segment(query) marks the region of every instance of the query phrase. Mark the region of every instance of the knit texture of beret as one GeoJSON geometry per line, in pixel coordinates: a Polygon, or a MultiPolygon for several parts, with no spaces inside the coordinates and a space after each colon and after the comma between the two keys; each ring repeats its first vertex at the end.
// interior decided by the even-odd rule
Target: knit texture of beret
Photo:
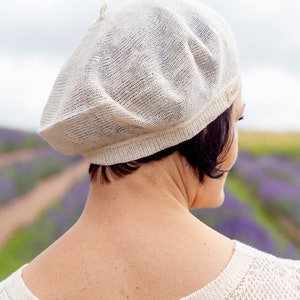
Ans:
{"type": "Polygon", "coordinates": [[[101,18],[90,27],[69,59],[61,69],[43,113],[39,133],[56,149],[66,154],[81,154],[88,162],[103,165],[109,165],[132,161],[158,152],[164,149],[178,144],[195,136],[229,107],[237,97],[240,87],[238,55],[233,35],[226,21],[211,9],[195,0],[137,0],[126,2],[118,9],[101,18]]]}

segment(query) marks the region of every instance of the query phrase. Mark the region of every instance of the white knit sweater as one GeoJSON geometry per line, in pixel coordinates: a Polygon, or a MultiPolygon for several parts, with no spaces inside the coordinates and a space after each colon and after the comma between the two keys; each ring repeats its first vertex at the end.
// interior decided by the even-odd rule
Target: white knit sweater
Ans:
{"type": "MultiPolygon", "coordinates": [[[[273,299],[288,300],[300,300],[300,261],[296,261],[278,258],[255,249],[236,241],[235,251],[229,263],[223,272],[213,281],[204,287],[180,300],[215,300],[230,299],[249,300],[260,299],[269,300],[273,299]]],[[[0,300],[38,300],[28,289],[21,278],[22,268],[18,270],[0,284],[0,300]]]]}

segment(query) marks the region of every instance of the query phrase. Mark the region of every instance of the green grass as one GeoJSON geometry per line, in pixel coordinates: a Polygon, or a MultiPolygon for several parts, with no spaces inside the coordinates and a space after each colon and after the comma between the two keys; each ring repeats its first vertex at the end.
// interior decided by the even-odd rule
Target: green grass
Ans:
{"type": "MultiPolygon", "coordinates": [[[[0,249],[0,281],[5,278],[24,264],[29,262],[46,248],[53,242],[51,239],[55,230],[53,223],[48,222],[44,217],[44,213],[32,224],[24,227],[18,230],[14,235],[2,249],[0,249]]],[[[59,206],[58,202],[55,206],[59,206]]]]}
{"type": "Polygon", "coordinates": [[[241,150],[246,150],[258,155],[279,154],[291,156],[296,158],[300,158],[300,132],[284,132],[280,133],[276,132],[259,132],[243,131],[239,131],[239,146],[241,150]]]}
{"type": "Polygon", "coordinates": [[[34,257],[35,251],[33,251],[32,247],[29,242],[33,240],[36,236],[36,232],[38,229],[32,226],[28,227],[18,231],[14,236],[5,246],[0,252],[0,280],[2,280],[25,263],[30,261],[34,257]]]}

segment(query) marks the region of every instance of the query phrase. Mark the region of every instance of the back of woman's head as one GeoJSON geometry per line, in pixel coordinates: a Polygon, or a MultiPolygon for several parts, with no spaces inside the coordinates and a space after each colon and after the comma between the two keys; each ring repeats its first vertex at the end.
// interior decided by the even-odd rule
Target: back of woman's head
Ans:
{"type": "Polygon", "coordinates": [[[102,183],[109,183],[111,180],[121,178],[134,172],[143,164],[162,159],[172,154],[177,151],[184,157],[195,172],[202,184],[206,175],[211,178],[218,178],[222,176],[226,170],[222,170],[221,165],[226,156],[227,151],[230,147],[232,134],[232,124],[231,120],[232,106],[231,106],[211,123],[202,131],[192,138],[175,146],[170,147],[152,155],[133,161],[125,163],[121,163],[109,166],[101,166],[97,164],[90,164],[89,171],[91,181],[95,181],[99,180],[102,183]]]}
{"type": "Polygon", "coordinates": [[[39,132],[53,147],[66,154],[82,154],[91,165],[91,174],[96,165],[100,165],[103,178],[105,181],[109,170],[119,177],[134,170],[142,163],[163,157],[178,150],[198,172],[201,181],[205,175],[216,177],[220,175],[219,165],[220,155],[228,140],[230,123],[228,119],[230,108],[240,90],[239,64],[237,51],[232,33],[227,23],[214,11],[195,0],[136,0],[127,2],[114,12],[109,12],[89,28],[70,58],[63,67],[56,81],[43,114],[39,132]]]}

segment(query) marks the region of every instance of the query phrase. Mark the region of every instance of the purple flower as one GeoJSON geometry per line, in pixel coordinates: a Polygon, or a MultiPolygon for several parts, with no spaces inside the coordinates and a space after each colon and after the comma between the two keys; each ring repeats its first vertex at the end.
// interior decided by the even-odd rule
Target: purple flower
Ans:
{"type": "Polygon", "coordinates": [[[300,163],[298,160],[278,155],[274,156],[264,156],[258,157],[242,151],[233,170],[232,175],[240,180],[244,186],[256,196],[267,210],[273,211],[284,214],[294,222],[300,226],[300,221],[299,217],[300,213],[300,163]]]}
{"type": "Polygon", "coordinates": [[[263,227],[259,226],[256,221],[248,217],[248,219],[238,216],[235,218],[229,219],[221,224],[216,229],[223,234],[233,239],[238,240],[245,243],[253,246],[263,251],[274,254],[278,254],[277,250],[277,244],[275,240],[271,238],[271,235],[263,227]]]}
{"type": "Polygon", "coordinates": [[[4,203],[7,199],[12,199],[16,197],[16,192],[14,188],[13,182],[7,178],[3,175],[1,176],[0,177],[0,204],[4,203]]]}

